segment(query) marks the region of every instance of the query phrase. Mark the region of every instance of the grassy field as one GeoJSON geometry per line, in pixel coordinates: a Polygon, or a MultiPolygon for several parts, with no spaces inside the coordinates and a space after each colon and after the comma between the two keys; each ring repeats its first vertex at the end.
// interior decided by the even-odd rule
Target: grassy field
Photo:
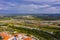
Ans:
{"type": "Polygon", "coordinates": [[[23,16],[22,18],[20,17],[13,17],[3,18],[5,19],[0,18],[1,19],[3,20],[0,20],[0,32],[5,31],[6,31],[11,34],[18,33],[23,33],[35,36],[37,38],[40,40],[60,40],[60,28],[58,26],[60,23],[60,22],[52,22],[48,21],[48,22],[41,20],[43,19],[36,18],[32,16],[33,17],[29,16],[30,17],[23,16]]]}

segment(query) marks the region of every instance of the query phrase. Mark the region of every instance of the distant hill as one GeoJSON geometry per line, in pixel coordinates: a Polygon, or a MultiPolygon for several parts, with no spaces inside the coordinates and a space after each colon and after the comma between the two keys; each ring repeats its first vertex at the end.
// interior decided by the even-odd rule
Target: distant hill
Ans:
{"type": "Polygon", "coordinates": [[[9,16],[11,17],[16,16],[14,17],[19,16],[28,16],[26,15],[34,17],[38,19],[47,20],[60,20],[60,14],[20,14],[14,13],[16,14],[4,14],[0,15],[0,16],[4,16],[8,17],[9,16]]]}

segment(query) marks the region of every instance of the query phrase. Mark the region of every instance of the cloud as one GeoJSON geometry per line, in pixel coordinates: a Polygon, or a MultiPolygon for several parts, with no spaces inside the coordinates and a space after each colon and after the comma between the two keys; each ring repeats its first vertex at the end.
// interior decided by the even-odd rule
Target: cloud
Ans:
{"type": "Polygon", "coordinates": [[[14,11],[18,13],[52,13],[50,12],[55,13],[59,13],[60,11],[59,12],[60,8],[60,0],[8,0],[10,1],[6,0],[1,0],[0,3],[0,13],[1,11],[1,10],[5,12],[9,11],[8,12],[10,11],[10,12],[14,13],[14,11]]]}
{"type": "Polygon", "coordinates": [[[26,0],[24,1],[28,1],[39,2],[54,2],[56,0],[26,0]]]}

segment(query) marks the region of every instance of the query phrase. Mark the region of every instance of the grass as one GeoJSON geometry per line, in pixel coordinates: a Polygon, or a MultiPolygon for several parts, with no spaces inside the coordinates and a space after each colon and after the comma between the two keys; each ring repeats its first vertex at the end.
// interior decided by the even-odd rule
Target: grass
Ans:
{"type": "Polygon", "coordinates": [[[42,36],[45,40],[55,40],[56,38],[57,37],[49,33],[45,32],[41,30],[31,29],[19,27],[15,27],[11,26],[9,27],[15,29],[20,30],[20,32],[33,35],[38,38],[41,39],[42,36]]]}

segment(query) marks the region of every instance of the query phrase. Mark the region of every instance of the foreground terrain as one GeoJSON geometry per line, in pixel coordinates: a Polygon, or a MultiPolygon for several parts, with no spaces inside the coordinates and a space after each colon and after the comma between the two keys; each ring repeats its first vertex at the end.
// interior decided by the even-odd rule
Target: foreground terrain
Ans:
{"type": "Polygon", "coordinates": [[[17,16],[0,16],[0,32],[7,32],[9,34],[13,34],[11,35],[17,34],[24,33],[22,34],[33,36],[34,39],[32,40],[36,39],[34,40],[60,40],[60,18],[59,20],[60,16],[58,16],[51,17],[51,15],[45,15],[46,16],[42,15],[38,16],[40,15],[19,15],[17,16]],[[55,17],[57,18],[55,19],[53,19],[55,17]],[[47,16],[50,18],[46,19],[48,17],[47,16]],[[44,18],[45,16],[46,18],[44,18]],[[58,17],[59,17],[59,18],[58,19],[58,17]],[[52,19],[51,19],[51,18],[52,18],[52,19]]]}

